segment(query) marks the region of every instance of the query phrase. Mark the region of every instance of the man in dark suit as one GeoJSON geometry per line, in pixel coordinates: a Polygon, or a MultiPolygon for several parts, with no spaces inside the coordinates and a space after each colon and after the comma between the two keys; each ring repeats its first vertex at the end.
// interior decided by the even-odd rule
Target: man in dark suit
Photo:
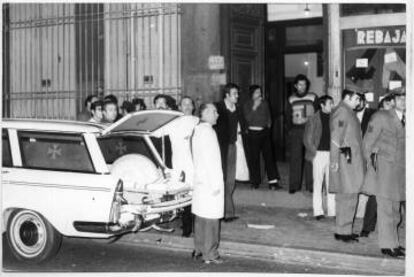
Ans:
{"type": "Polygon", "coordinates": [[[239,132],[243,133],[246,125],[241,112],[236,105],[238,101],[239,93],[239,87],[233,83],[225,84],[223,91],[223,101],[216,103],[217,111],[219,115],[215,129],[217,133],[221,154],[225,185],[225,210],[224,221],[229,222],[238,218],[235,214],[235,209],[233,199],[233,193],[235,189],[236,167],[236,143],[239,132]]]}
{"type": "MultiPolygon", "coordinates": [[[[375,196],[369,196],[365,208],[363,227],[360,236],[365,237],[371,232],[375,230],[376,220],[376,205],[375,196]]],[[[369,120],[376,110],[371,108],[367,107],[367,103],[366,98],[364,93],[358,93],[359,97],[360,97],[360,101],[359,105],[355,108],[356,114],[361,124],[362,137],[364,137],[367,129],[369,120]]],[[[359,205],[361,202],[361,197],[367,197],[364,195],[360,195],[359,200],[359,205]]]]}
{"type": "Polygon", "coordinates": [[[383,110],[374,114],[370,122],[363,142],[364,156],[368,163],[367,173],[362,191],[371,195],[375,195],[377,201],[378,223],[378,235],[379,245],[383,254],[393,257],[405,257],[405,249],[400,245],[398,237],[398,228],[401,217],[400,212],[401,204],[405,199],[405,92],[402,88],[401,92],[395,93],[395,107],[387,111],[383,110]]]}
{"type": "Polygon", "coordinates": [[[358,118],[361,124],[362,135],[364,136],[368,126],[369,121],[371,117],[375,112],[377,110],[367,107],[367,103],[366,98],[364,93],[358,93],[358,94],[360,98],[360,103],[355,109],[358,118]]]}

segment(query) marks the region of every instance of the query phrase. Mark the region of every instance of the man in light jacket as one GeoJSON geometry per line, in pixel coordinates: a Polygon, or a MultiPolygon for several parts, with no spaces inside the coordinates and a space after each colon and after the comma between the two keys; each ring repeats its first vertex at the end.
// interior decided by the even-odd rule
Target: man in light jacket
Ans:
{"type": "Polygon", "coordinates": [[[393,257],[401,257],[405,256],[405,249],[400,245],[398,237],[398,227],[400,220],[400,205],[405,199],[405,110],[405,91],[395,94],[395,109],[379,111],[374,114],[370,122],[363,142],[365,158],[368,162],[367,174],[363,188],[363,191],[371,195],[375,195],[377,202],[378,224],[378,235],[379,245],[383,254],[393,257]]]}
{"type": "Polygon", "coordinates": [[[344,89],[342,95],[342,100],[331,114],[330,121],[331,138],[330,149],[330,154],[329,191],[335,193],[336,219],[336,231],[334,235],[335,239],[345,242],[349,242],[358,241],[358,235],[353,234],[353,224],[358,201],[358,197],[364,180],[365,168],[362,151],[362,133],[359,121],[354,111],[360,100],[358,94],[354,91],[344,89]]]}
{"type": "Polygon", "coordinates": [[[329,119],[333,104],[333,100],[331,96],[327,95],[323,95],[318,100],[321,110],[316,112],[307,122],[305,128],[304,138],[303,142],[306,148],[305,159],[312,162],[313,176],[313,210],[315,219],[319,220],[324,218],[324,213],[322,201],[322,185],[325,178],[325,180],[327,195],[327,212],[328,216],[335,216],[335,194],[329,192],[329,178],[330,132],[329,119]]]}
{"type": "Polygon", "coordinates": [[[192,207],[192,212],[195,216],[194,229],[194,250],[192,255],[193,259],[203,258],[204,263],[208,264],[213,263],[218,264],[223,262],[219,255],[218,250],[220,234],[220,220],[224,215],[224,183],[220,149],[216,133],[212,126],[216,124],[218,116],[216,108],[212,103],[200,105],[200,110],[201,122],[195,128],[192,140],[192,149],[194,168],[194,185],[192,207]]]}

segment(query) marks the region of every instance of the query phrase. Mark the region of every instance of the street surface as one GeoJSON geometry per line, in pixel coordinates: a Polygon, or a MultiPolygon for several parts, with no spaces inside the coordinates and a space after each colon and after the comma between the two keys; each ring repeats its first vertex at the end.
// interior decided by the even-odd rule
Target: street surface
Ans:
{"type": "Polygon", "coordinates": [[[358,274],[358,272],[353,271],[329,269],[317,267],[309,267],[284,264],[268,261],[253,260],[239,257],[224,256],[225,263],[220,265],[206,265],[201,262],[194,262],[190,257],[190,253],[182,251],[175,251],[158,248],[153,248],[117,243],[109,244],[105,241],[82,239],[64,239],[61,250],[55,258],[46,263],[38,265],[25,264],[18,261],[13,257],[3,238],[3,271],[36,272],[242,272],[246,273],[250,272],[263,273],[315,273],[338,274],[358,274]]]}

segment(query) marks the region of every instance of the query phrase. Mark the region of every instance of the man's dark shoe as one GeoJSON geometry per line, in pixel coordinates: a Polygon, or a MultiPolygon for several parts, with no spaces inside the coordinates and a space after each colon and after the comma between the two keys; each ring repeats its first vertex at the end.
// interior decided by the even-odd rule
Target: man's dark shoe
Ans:
{"type": "Polygon", "coordinates": [[[370,233],[370,231],[368,231],[362,230],[360,234],[360,237],[368,237],[370,233]]]}
{"type": "Polygon", "coordinates": [[[270,190],[280,190],[283,188],[277,183],[269,183],[269,185],[268,185],[270,190]]]}
{"type": "Polygon", "coordinates": [[[345,235],[337,234],[335,232],[334,236],[336,240],[339,240],[345,242],[359,242],[358,238],[357,240],[358,235],[354,234],[349,235],[345,235]]]}
{"type": "Polygon", "coordinates": [[[289,189],[289,194],[293,194],[297,191],[296,190],[292,189],[289,189]]]}
{"type": "Polygon", "coordinates": [[[324,219],[326,217],[323,215],[317,215],[319,216],[315,216],[315,219],[319,221],[320,220],[324,219]]]}
{"type": "Polygon", "coordinates": [[[197,260],[201,258],[202,256],[202,254],[200,253],[196,253],[195,249],[192,253],[192,259],[196,261],[197,260]]]}
{"type": "Polygon", "coordinates": [[[251,187],[253,189],[258,189],[259,188],[259,184],[252,184],[251,187]]]}
{"type": "Polygon", "coordinates": [[[359,235],[354,233],[350,235],[352,239],[356,239],[360,236],[359,235]]]}
{"type": "Polygon", "coordinates": [[[394,248],[393,250],[395,254],[396,253],[398,256],[405,257],[405,248],[403,251],[399,246],[398,248],[394,248]]]}
{"type": "Polygon", "coordinates": [[[240,217],[236,216],[234,216],[230,217],[224,218],[224,222],[231,222],[236,220],[240,217]]]}
{"type": "Polygon", "coordinates": [[[191,231],[189,232],[184,232],[182,233],[182,237],[190,237],[192,232],[191,231]]]}
{"type": "Polygon", "coordinates": [[[395,258],[397,258],[404,257],[405,255],[402,251],[397,248],[392,249],[388,248],[382,248],[381,251],[382,254],[388,256],[395,258]]]}

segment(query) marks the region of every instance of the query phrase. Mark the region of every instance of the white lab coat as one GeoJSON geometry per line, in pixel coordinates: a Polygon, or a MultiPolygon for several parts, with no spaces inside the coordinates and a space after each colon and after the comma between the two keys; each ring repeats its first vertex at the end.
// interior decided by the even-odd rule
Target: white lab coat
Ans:
{"type": "Polygon", "coordinates": [[[185,182],[193,186],[193,179],[194,173],[193,164],[190,146],[190,141],[194,128],[199,122],[199,118],[194,116],[190,116],[184,115],[176,124],[172,124],[171,127],[175,128],[169,132],[170,139],[171,143],[172,153],[172,165],[173,169],[179,172],[184,171],[186,177],[185,182]]]}
{"type": "Polygon", "coordinates": [[[156,137],[160,137],[168,135],[170,139],[171,143],[172,159],[172,168],[175,172],[179,173],[183,170],[186,176],[185,181],[186,183],[192,186],[193,184],[193,177],[194,175],[193,164],[190,146],[190,139],[193,132],[194,128],[199,122],[199,118],[194,116],[188,115],[184,115],[167,124],[158,130],[153,135],[156,137]]]}
{"type": "Polygon", "coordinates": [[[236,180],[241,181],[248,181],[250,180],[250,176],[248,167],[245,153],[243,144],[243,140],[241,134],[240,124],[238,124],[238,133],[236,143],[236,180]]]}
{"type": "Polygon", "coordinates": [[[224,184],[220,150],[216,133],[209,123],[203,122],[196,126],[195,129],[192,141],[192,146],[194,169],[194,184],[192,208],[192,213],[203,218],[216,219],[224,217],[224,184]],[[220,192],[216,195],[212,195],[215,190],[220,192]]]}

